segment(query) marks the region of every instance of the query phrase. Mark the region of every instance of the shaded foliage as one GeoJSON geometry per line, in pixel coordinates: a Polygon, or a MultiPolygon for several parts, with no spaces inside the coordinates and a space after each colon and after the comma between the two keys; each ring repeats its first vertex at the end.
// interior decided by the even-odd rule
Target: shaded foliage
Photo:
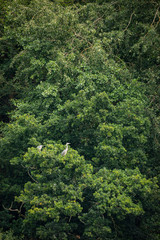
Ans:
{"type": "Polygon", "coordinates": [[[9,232],[2,233],[3,238],[14,238],[67,239],[104,239],[131,240],[135,239],[148,240],[159,240],[158,223],[159,208],[158,203],[159,195],[157,183],[159,176],[159,67],[159,6],[157,1],[121,1],[114,2],[94,1],[18,1],[4,2],[3,8],[4,12],[0,17],[0,24],[4,24],[1,34],[0,47],[2,53],[0,74],[1,82],[1,102],[3,106],[0,113],[2,120],[9,124],[2,124],[1,157],[1,172],[0,176],[1,186],[0,194],[2,201],[0,219],[3,230],[13,229],[9,232]],[[70,142],[71,146],[65,158],[60,155],[66,142],[70,142]],[[37,149],[39,144],[43,144],[42,152],[37,149]]]}

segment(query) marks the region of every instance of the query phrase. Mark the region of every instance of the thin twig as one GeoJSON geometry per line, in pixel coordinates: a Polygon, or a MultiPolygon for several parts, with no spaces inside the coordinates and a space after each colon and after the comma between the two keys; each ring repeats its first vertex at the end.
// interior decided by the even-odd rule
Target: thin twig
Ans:
{"type": "MultiPolygon", "coordinates": [[[[30,172],[30,170],[29,168],[25,167],[22,163],[21,165],[22,167],[28,170],[27,171],[28,174],[34,182],[38,183],[38,181],[36,181],[33,177],[30,172]]],[[[32,169],[36,169],[34,167],[30,169],[32,169]]]]}
{"type": "Polygon", "coordinates": [[[92,46],[92,43],[87,40],[87,39],[83,37],[79,34],[78,35],[75,31],[74,34],[76,37],[82,38],[81,39],[86,41],[86,42],[92,46]]]}
{"type": "Polygon", "coordinates": [[[25,167],[22,163],[21,165],[22,167],[26,169],[28,167],[25,167]]]}
{"type": "Polygon", "coordinates": [[[93,24],[94,24],[102,19],[104,15],[101,17],[100,17],[93,22],[93,24]]]}
{"type": "Polygon", "coordinates": [[[160,16],[159,19],[157,23],[156,24],[155,28],[157,28],[157,27],[160,22],[160,16]]]}
{"type": "Polygon", "coordinates": [[[38,14],[40,17],[40,13],[43,11],[44,13],[44,9],[47,7],[45,6],[43,6],[42,9],[34,14],[31,20],[33,20],[38,14]]]}
{"type": "Polygon", "coordinates": [[[110,216],[113,224],[114,226],[115,231],[115,235],[114,239],[118,238],[117,237],[117,231],[115,222],[112,216],[110,216]]]}
{"type": "Polygon", "coordinates": [[[38,181],[33,178],[31,174],[29,168],[27,172],[28,172],[28,174],[34,182],[38,183],[38,181]]]}
{"type": "Polygon", "coordinates": [[[132,20],[132,18],[134,13],[133,11],[131,15],[127,26],[124,30],[124,32],[127,31],[128,28],[132,20]]]}
{"type": "MultiPolygon", "coordinates": [[[[160,6],[159,6],[156,11],[155,16],[154,14],[154,18],[150,26],[151,28],[153,26],[155,29],[157,27],[160,21],[160,17],[158,16],[159,17],[159,21],[157,22],[155,28],[153,25],[155,21],[156,17],[158,13],[159,9],[160,6]]],[[[149,31],[144,35],[143,39],[146,39],[144,38],[148,35],[149,31]]]]}
{"type": "Polygon", "coordinates": [[[160,5],[157,9],[155,14],[154,17],[153,21],[152,21],[151,25],[152,27],[155,22],[156,17],[159,11],[159,9],[160,5]]]}
{"type": "Polygon", "coordinates": [[[82,54],[83,57],[83,52],[84,52],[89,49],[93,47],[94,46],[91,46],[86,48],[79,54],[82,54]]]}

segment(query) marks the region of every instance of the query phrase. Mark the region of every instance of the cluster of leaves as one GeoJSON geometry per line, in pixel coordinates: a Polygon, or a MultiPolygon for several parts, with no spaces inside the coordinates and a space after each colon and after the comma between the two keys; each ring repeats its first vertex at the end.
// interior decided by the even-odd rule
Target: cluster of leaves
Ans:
{"type": "MultiPolygon", "coordinates": [[[[158,92],[157,88],[158,74],[158,69],[154,64],[158,64],[159,28],[158,16],[159,10],[156,1],[152,4],[149,0],[131,2],[122,0],[118,2],[88,1],[53,1],[20,1],[13,1],[6,9],[5,22],[0,47],[2,51],[2,66],[1,73],[3,94],[1,100],[12,99],[15,110],[10,113],[10,122],[3,127],[1,143],[1,173],[0,177],[1,185],[0,195],[3,200],[0,215],[3,230],[13,229],[13,233],[19,237],[47,239],[94,239],[141,240],[159,240],[158,226],[158,189],[156,177],[158,177],[158,140],[159,136],[158,117],[158,92]],[[65,142],[70,142],[71,146],[66,156],[62,157],[61,153],[65,142]],[[36,147],[42,143],[44,148],[40,152],[36,147]],[[144,5],[144,14],[138,13],[144,5]],[[148,96],[155,96],[152,102],[148,96]],[[150,10],[146,7],[149,2],[150,10]],[[157,105],[153,107],[155,101],[157,105]],[[10,203],[15,200],[14,204],[10,203]]],[[[1,118],[7,118],[2,108],[1,118]]],[[[5,110],[10,108],[7,101],[5,110]]]]}
{"type": "MultiPolygon", "coordinates": [[[[11,164],[18,164],[23,161],[24,166],[30,173],[32,181],[29,181],[25,184],[24,189],[15,201],[25,204],[26,212],[24,223],[24,234],[30,237],[35,237],[35,230],[37,236],[41,239],[69,239],[76,239],[76,235],[80,236],[84,239],[93,239],[97,238],[102,239],[110,239],[123,235],[119,239],[123,239],[128,229],[123,225],[126,219],[136,221],[136,218],[144,215],[147,206],[146,202],[151,201],[151,195],[158,189],[155,181],[148,180],[142,175],[138,169],[132,170],[128,169],[124,170],[109,170],[102,168],[93,174],[93,166],[87,163],[83,157],[80,157],[77,151],[71,149],[65,157],[60,154],[63,148],[62,144],[55,144],[50,142],[40,151],[35,148],[29,148],[27,152],[20,158],[14,158],[11,164]],[[121,234],[124,230],[125,234],[121,234]]],[[[129,233],[128,237],[136,236],[137,240],[141,234],[141,230],[137,225],[137,232],[135,235],[134,230],[129,233]]]]}

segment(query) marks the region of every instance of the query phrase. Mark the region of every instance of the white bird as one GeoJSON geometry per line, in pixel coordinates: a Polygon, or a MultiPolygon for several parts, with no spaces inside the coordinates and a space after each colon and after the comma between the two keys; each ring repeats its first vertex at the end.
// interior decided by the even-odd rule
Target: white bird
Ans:
{"type": "Polygon", "coordinates": [[[62,156],[65,156],[66,155],[68,150],[68,145],[71,143],[66,143],[66,149],[62,151],[64,152],[61,153],[62,156]]]}
{"type": "Polygon", "coordinates": [[[37,146],[37,148],[40,152],[41,150],[43,146],[44,145],[41,145],[37,146]]]}

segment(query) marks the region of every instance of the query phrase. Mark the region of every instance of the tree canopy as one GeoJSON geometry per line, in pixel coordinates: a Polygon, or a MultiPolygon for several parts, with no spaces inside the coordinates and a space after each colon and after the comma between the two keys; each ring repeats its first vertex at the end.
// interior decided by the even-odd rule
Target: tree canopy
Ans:
{"type": "Polygon", "coordinates": [[[1,82],[1,126],[0,179],[1,183],[0,196],[2,200],[0,215],[1,238],[5,240],[10,239],[48,239],[67,240],[82,239],[113,240],[158,240],[160,236],[158,229],[159,213],[159,140],[160,136],[159,119],[159,66],[160,22],[158,1],[104,1],[60,1],[38,0],[12,1],[6,0],[2,5],[2,12],[0,16],[1,82]],[[71,144],[65,157],[61,155],[67,141],[71,144]],[[40,145],[44,145],[41,151],[36,147],[40,145]]]}

